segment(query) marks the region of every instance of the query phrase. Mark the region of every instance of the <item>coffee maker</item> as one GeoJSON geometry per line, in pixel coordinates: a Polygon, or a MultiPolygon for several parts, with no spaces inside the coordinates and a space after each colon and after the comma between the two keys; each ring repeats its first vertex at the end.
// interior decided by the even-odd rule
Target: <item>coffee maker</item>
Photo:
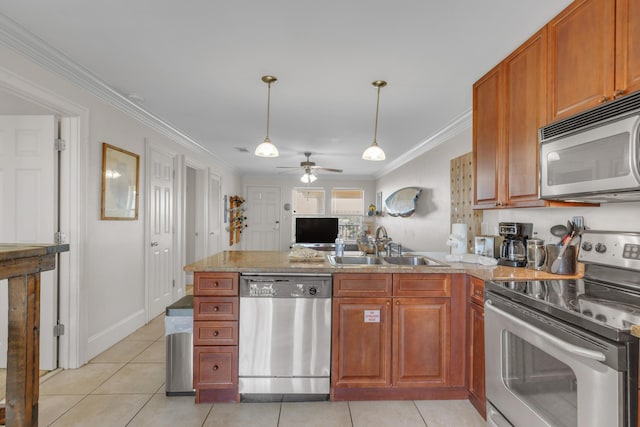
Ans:
{"type": "Polygon", "coordinates": [[[515,267],[525,267],[527,263],[526,241],[532,236],[533,225],[530,223],[506,222],[501,222],[499,225],[499,235],[504,237],[500,250],[500,256],[498,260],[499,265],[515,267]]]}

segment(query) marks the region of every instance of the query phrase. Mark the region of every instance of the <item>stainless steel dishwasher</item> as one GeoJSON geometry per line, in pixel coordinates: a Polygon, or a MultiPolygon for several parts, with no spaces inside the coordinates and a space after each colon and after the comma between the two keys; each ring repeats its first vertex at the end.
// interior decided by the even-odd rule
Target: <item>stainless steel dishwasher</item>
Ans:
{"type": "Polygon", "coordinates": [[[330,387],[331,307],[332,283],[331,275],[319,274],[306,275],[302,274],[289,275],[283,274],[243,274],[240,280],[239,361],[239,393],[244,401],[265,401],[323,400],[328,398],[330,387]]]}

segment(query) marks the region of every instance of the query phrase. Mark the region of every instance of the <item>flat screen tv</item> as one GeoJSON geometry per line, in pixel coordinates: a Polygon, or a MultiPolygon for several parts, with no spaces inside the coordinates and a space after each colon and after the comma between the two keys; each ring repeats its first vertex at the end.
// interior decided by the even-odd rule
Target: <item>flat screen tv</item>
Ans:
{"type": "Polygon", "coordinates": [[[338,233],[338,218],[320,217],[322,218],[296,218],[295,239],[296,243],[334,243],[338,233]]]}

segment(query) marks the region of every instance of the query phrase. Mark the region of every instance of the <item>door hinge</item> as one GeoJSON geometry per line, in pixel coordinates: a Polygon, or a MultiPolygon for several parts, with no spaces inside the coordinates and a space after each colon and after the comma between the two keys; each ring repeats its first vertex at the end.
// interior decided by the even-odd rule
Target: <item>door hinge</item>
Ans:
{"type": "Polygon", "coordinates": [[[59,138],[54,141],[54,147],[56,151],[64,151],[66,147],[66,144],[64,140],[60,138],[59,138]]]}
{"type": "Polygon", "coordinates": [[[173,279],[172,282],[172,287],[176,288],[175,287],[175,279],[173,279]]]}
{"type": "Polygon", "coordinates": [[[54,337],[59,337],[63,335],[64,335],[65,329],[63,324],[62,324],[59,323],[54,326],[54,337]]]}
{"type": "Polygon", "coordinates": [[[66,235],[63,232],[59,231],[54,233],[54,239],[53,239],[55,244],[61,244],[65,243],[66,239],[66,235]]]}

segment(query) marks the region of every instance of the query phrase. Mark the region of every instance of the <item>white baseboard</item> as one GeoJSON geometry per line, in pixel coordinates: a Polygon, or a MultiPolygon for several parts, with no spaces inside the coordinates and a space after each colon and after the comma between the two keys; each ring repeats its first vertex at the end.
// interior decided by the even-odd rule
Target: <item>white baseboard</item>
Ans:
{"type": "Polygon", "coordinates": [[[142,309],[137,312],[104,330],[88,338],[88,347],[87,351],[88,357],[88,361],[106,350],[141,327],[145,325],[146,321],[145,311],[142,309]]]}

